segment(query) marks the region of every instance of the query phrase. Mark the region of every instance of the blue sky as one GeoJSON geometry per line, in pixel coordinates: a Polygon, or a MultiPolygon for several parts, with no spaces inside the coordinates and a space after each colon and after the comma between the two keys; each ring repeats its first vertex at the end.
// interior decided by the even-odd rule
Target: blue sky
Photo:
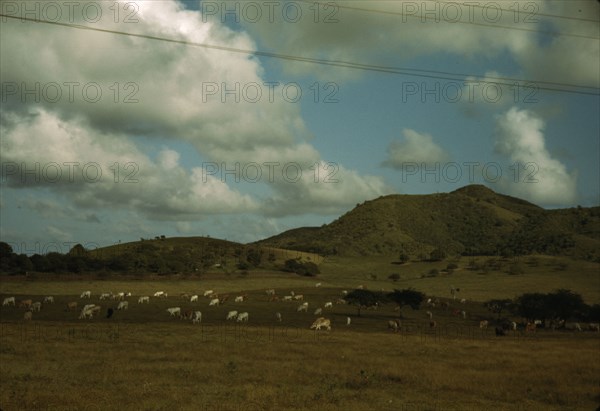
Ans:
{"type": "Polygon", "coordinates": [[[3,3],[2,14],[68,23],[60,26],[0,17],[1,136],[0,237],[21,252],[66,251],[78,241],[89,248],[162,235],[173,236],[207,235],[242,242],[255,241],[298,226],[326,224],[363,201],[387,194],[422,194],[453,191],[469,183],[484,184],[497,192],[520,197],[546,208],[596,206],[600,203],[599,3],[594,1],[539,1],[517,3],[471,2],[471,10],[461,2],[344,1],[325,4],[297,1],[277,2],[273,22],[262,2],[151,2],[89,3],[86,14],[80,9],[69,10],[66,2],[56,2],[58,9],[28,6],[23,2],[3,3]],[[294,61],[298,57],[392,68],[392,73],[294,61]],[[192,43],[271,53],[289,58],[274,58],[196,47],[192,43]],[[179,40],[181,44],[71,27],[67,24],[179,40]],[[279,12],[282,8],[304,12],[296,22],[279,12]],[[222,7],[239,11],[237,24],[231,14],[221,15],[222,7]],[[462,14],[459,22],[448,22],[457,10],[462,14]],[[261,9],[260,20],[251,13],[261,9]]]}

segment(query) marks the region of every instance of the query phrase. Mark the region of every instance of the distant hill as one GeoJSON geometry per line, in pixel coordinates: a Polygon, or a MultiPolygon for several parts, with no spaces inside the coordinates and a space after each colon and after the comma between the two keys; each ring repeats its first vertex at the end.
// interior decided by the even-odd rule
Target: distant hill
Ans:
{"type": "Polygon", "coordinates": [[[305,251],[328,255],[381,255],[398,256],[403,253],[415,258],[428,258],[436,248],[445,254],[478,255],[502,255],[506,256],[532,254],[567,255],[586,260],[600,261],[600,207],[547,210],[521,199],[497,193],[483,185],[470,185],[451,192],[426,195],[391,195],[364,202],[331,223],[320,227],[297,228],[257,242],[258,245],[305,251]]]}

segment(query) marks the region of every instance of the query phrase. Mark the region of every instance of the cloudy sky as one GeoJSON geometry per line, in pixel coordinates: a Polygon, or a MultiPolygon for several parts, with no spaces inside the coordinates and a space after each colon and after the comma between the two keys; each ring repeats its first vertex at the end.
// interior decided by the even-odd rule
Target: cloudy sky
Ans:
{"type": "Polygon", "coordinates": [[[324,225],[361,202],[389,194],[420,194],[451,191],[471,183],[484,184],[496,191],[525,199],[546,208],[599,205],[600,3],[596,1],[459,2],[423,1],[254,2],[154,1],[0,2],[1,152],[0,237],[19,252],[67,251],[76,241],[90,248],[162,235],[173,236],[205,235],[243,242],[261,239],[294,227],[324,225]],[[33,18],[58,24],[33,22],[33,18]]]}

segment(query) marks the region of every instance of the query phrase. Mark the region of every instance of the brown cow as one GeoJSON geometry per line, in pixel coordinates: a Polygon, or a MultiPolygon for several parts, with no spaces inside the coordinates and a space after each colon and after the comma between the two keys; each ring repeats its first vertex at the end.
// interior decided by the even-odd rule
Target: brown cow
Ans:
{"type": "Polygon", "coordinates": [[[32,318],[32,312],[28,310],[24,314],[24,320],[26,321],[30,321],[32,318]]]}
{"type": "Polygon", "coordinates": [[[26,299],[28,300],[21,300],[19,306],[21,308],[25,308],[29,309],[30,308],[32,304],[32,300],[30,299],[26,299]]]}
{"type": "Polygon", "coordinates": [[[67,304],[67,308],[66,311],[72,311],[77,310],[78,304],[77,302],[70,302],[67,304]]]}

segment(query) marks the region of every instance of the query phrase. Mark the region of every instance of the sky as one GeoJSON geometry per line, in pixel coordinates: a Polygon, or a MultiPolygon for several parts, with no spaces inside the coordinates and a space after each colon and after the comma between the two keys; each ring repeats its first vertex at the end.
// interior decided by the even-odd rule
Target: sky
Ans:
{"type": "Polygon", "coordinates": [[[522,198],[547,209],[600,205],[600,1],[376,1],[154,1],[0,2],[0,160],[0,241],[8,242],[16,253],[66,252],[77,242],[90,249],[157,236],[208,236],[246,243],[262,239],[295,227],[325,225],[359,204],[388,194],[422,194],[449,192],[469,184],[483,184],[496,192],[522,198]]]}

